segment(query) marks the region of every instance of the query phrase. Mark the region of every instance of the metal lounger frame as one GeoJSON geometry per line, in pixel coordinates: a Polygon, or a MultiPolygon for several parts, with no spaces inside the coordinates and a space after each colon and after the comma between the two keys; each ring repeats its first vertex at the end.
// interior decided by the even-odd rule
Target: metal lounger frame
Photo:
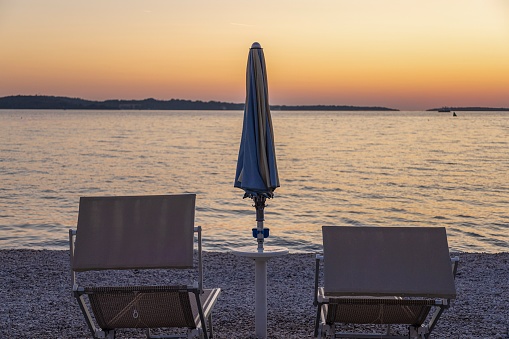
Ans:
{"type": "MultiPolygon", "coordinates": [[[[202,328],[196,327],[191,329],[188,334],[184,336],[180,335],[152,335],[149,328],[147,330],[147,338],[188,338],[198,337],[207,339],[209,337],[207,332],[210,332],[210,339],[213,335],[212,318],[212,308],[215,303],[208,303],[203,306],[200,297],[203,292],[203,279],[202,272],[203,272],[201,240],[201,227],[199,226],[193,229],[198,235],[198,274],[199,278],[198,282],[198,286],[165,286],[161,288],[174,288],[194,295],[202,328]]],[[[115,338],[115,329],[104,330],[96,326],[90,311],[84,300],[85,295],[99,293],[93,289],[88,288],[78,285],[76,281],[76,272],[71,269],[71,279],[73,287],[73,293],[84,316],[88,327],[94,338],[115,338]]],[[[71,258],[72,263],[74,251],[74,239],[77,233],[77,230],[69,230],[69,238],[71,258]]],[[[220,290],[214,289],[210,298],[215,301],[220,290]]],[[[125,287],[111,287],[112,290],[120,290],[125,289],[125,287]]],[[[134,286],[130,288],[136,289],[134,286]]]]}
{"type": "MultiPolygon", "coordinates": [[[[317,253],[316,258],[314,297],[314,304],[317,308],[314,336],[321,338],[323,334],[331,332],[334,328],[333,324],[327,322],[327,312],[331,299],[323,296],[323,288],[319,288],[319,277],[320,265],[323,260],[323,255],[317,253]]],[[[428,338],[435,327],[440,317],[445,310],[450,307],[450,299],[426,299],[435,309],[427,325],[423,324],[419,326],[410,326],[409,330],[413,335],[428,338]]],[[[408,339],[409,336],[390,335],[390,324],[386,324],[387,328],[385,334],[344,333],[340,332],[333,333],[335,338],[373,338],[396,339],[408,339]]],[[[457,269],[460,258],[456,256],[451,258],[452,271],[454,276],[456,276],[457,269]]]]}
{"type": "Polygon", "coordinates": [[[85,318],[88,327],[94,338],[115,338],[115,328],[145,328],[147,338],[213,338],[212,309],[220,292],[219,288],[203,289],[202,234],[202,227],[194,227],[194,214],[195,194],[170,196],[94,197],[80,199],[80,214],[78,220],[78,230],[69,230],[69,237],[72,291],[85,318]],[[92,287],[80,286],[77,281],[77,272],[101,270],[131,269],[144,270],[166,268],[190,268],[195,266],[193,258],[194,236],[197,232],[197,256],[197,269],[198,281],[191,285],[150,286],[92,287]],[[104,242],[104,234],[109,237],[120,232],[131,239],[126,242],[132,246],[134,241],[144,245],[139,248],[131,249],[127,248],[124,255],[124,241],[108,246],[108,242],[104,242]],[[166,335],[153,335],[150,329],[159,327],[179,327],[188,329],[186,334],[166,335]],[[76,255],[77,235],[81,244],[79,261],[76,255]],[[156,252],[164,248],[162,256],[153,257],[154,249],[146,247],[156,247],[156,252]],[[105,253],[113,255],[113,261],[105,262],[102,257],[105,253]],[[141,228],[152,231],[135,234],[141,228]],[[108,220],[112,214],[116,218],[120,214],[120,219],[108,220]],[[111,221],[117,229],[108,229],[111,221]],[[177,309],[172,312],[171,307],[171,303],[177,309]],[[80,232],[80,222],[85,226],[80,232]],[[88,300],[92,310],[88,307],[85,296],[88,300]],[[165,221],[168,217],[171,221],[169,225],[165,221]],[[167,240],[174,245],[168,247],[167,240]],[[113,307],[108,303],[114,299],[113,307]],[[133,215],[140,220],[133,221],[133,215]],[[96,252],[106,251],[98,256],[96,252]],[[160,237],[161,226],[164,233],[160,237]],[[173,254],[179,257],[174,259],[173,254]]]}
{"type": "MultiPolygon", "coordinates": [[[[352,291],[342,294],[326,295],[323,287],[319,287],[320,267],[325,258],[322,254],[316,255],[314,298],[314,304],[317,308],[314,335],[316,337],[328,336],[333,334],[335,338],[377,338],[392,339],[415,338],[428,338],[435,327],[444,310],[449,308],[451,299],[447,297],[418,297],[418,295],[410,296],[382,293],[378,295],[354,295],[352,291]],[[415,321],[416,323],[399,322],[397,315],[392,319],[385,321],[379,314],[373,313],[379,316],[367,320],[366,315],[368,311],[367,306],[376,312],[389,310],[388,315],[391,309],[397,313],[399,307],[407,307],[407,314],[411,314],[410,308],[422,313],[417,320],[409,320],[409,322],[415,321]],[[381,334],[369,333],[353,333],[335,332],[335,323],[370,324],[387,325],[386,332],[381,334]],[[390,334],[390,324],[407,324],[409,331],[408,335],[402,336],[390,334]],[[349,318],[349,321],[335,321],[335,311],[342,307],[348,314],[342,319],[349,318]],[[352,312],[356,310],[362,310],[357,319],[352,312]],[[432,318],[428,316],[433,308],[432,318]],[[428,324],[423,322],[429,317],[428,324]]],[[[459,257],[450,258],[451,262],[452,276],[456,276],[459,257]]]]}

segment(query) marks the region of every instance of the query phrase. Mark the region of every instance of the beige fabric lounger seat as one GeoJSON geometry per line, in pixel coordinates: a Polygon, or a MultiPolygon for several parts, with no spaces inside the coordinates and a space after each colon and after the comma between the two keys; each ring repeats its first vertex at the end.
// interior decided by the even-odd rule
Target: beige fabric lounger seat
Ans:
{"type": "Polygon", "coordinates": [[[81,197],[80,202],[77,231],[70,230],[70,243],[73,292],[84,315],[87,324],[94,338],[115,338],[115,330],[123,328],[139,328],[146,329],[147,338],[211,338],[213,333],[212,324],[212,310],[220,292],[220,288],[202,289],[201,227],[194,227],[195,194],[181,195],[109,197],[81,197]],[[194,269],[196,273],[197,282],[188,284],[132,286],[80,286],[76,279],[77,273],[87,271],[135,269],[141,271],[151,269],[169,269],[160,273],[171,276],[171,269],[194,269]],[[156,328],[180,328],[187,329],[184,334],[161,335],[153,336],[150,330],[156,328]],[[194,232],[198,233],[197,267],[194,267],[194,232]]]}
{"type": "Polygon", "coordinates": [[[454,278],[457,267],[458,258],[450,259],[445,228],[439,227],[363,227],[325,226],[321,229],[323,233],[324,253],[317,256],[315,280],[315,303],[317,310],[315,329],[315,336],[323,337],[332,336],[336,338],[428,338],[444,310],[449,307],[451,299],[456,297],[454,278]],[[343,324],[368,324],[387,325],[384,333],[349,333],[335,332],[336,326],[343,324]],[[390,324],[401,324],[408,325],[408,335],[400,336],[391,334],[390,324]],[[323,259],[323,287],[319,287],[319,268],[323,259]]]}

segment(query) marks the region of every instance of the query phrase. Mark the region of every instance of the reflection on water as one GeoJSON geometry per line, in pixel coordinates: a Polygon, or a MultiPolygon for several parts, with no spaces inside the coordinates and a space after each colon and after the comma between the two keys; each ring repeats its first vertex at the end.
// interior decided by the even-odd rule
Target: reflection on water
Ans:
{"type": "MultiPolygon", "coordinates": [[[[458,117],[432,112],[272,112],[281,185],[266,209],[266,226],[271,228],[270,244],[287,246],[294,252],[307,252],[320,250],[322,225],[447,226],[451,249],[459,251],[496,252],[509,251],[509,158],[507,154],[509,139],[509,114],[461,112],[458,117]]],[[[252,201],[242,199],[242,190],[232,188],[242,125],[242,112],[114,111],[0,111],[0,248],[67,248],[67,229],[76,224],[79,196],[157,194],[190,192],[198,194],[196,223],[204,227],[204,245],[207,250],[223,250],[242,245],[255,244],[249,230],[256,225],[252,201]]]]}

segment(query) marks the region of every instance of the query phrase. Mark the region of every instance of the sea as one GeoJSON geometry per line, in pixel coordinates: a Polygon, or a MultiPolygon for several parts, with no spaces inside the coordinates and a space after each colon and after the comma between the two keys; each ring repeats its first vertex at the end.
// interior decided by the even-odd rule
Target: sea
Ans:
{"type": "MultiPolygon", "coordinates": [[[[377,112],[351,111],[273,111],[272,116],[280,181],[281,185],[265,208],[265,226],[271,229],[265,244],[286,247],[293,253],[308,253],[321,251],[323,225],[371,226],[442,226],[446,228],[451,252],[509,252],[509,112],[468,112],[444,113],[421,111],[377,112]]],[[[76,227],[79,199],[83,196],[145,195],[197,193],[196,224],[203,227],[204,250],[224,252],[255,243],[251,230],[256,224],[253,201],[243,198],[243,191],[233,186],[243,119],[242,111],[164,111],[18,110],[0,110],[0,249],[41,249],[64,250],[68,248],[68,230],[76,227]]]]}

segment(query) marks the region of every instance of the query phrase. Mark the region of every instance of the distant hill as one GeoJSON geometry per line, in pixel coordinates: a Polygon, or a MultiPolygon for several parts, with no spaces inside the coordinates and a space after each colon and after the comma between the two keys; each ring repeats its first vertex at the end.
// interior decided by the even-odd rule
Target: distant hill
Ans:
{"type": "Polygon", "coordinates": [[[166,101],[153,99],[135,100],[117,100],[95,101],[87,100],[76,98],[49,96],[9,96],[0,98],[0,109],[69,109],[92,110],[243,110],[244,104],[225,103],[212,101],[207,102],[173,99],[166,101]]]}
{"type": "Polygon", "coordinates": [[[271,106],[271,110],[290,111],[399,111],[398,109],[394,109],[390,108],[374,106],[352,106],[340,105],[342,106],[334,105],[306,105],[298,106],[276,105],[271,106]]]}
{"type": "MultiPolygon", "coordinates": [[[[32,96],[19,95],[15,96],[9,96],[0,98],[0,109],[66,109],[89,110],[244,110],[244,103],[231,103],[212,101],[207,102],[176,99],[166,100],[147,99],[141,100],[116,100],[94,101],[77,98],[50,96],[32,96]]],[[[324,105],[300,106],[273,105],[270,109],[284,111],[391,111],[398,111],[395,109],[380,107],[348,106],[324,105]]]]}
{"type": "Polygon", "coordinates": [[[446,109],[445,111],[451,111],[449,112],[456,111],[509,111],[509,108],[502,108],[482,107],[443,107],[439,108],[434,108],[426,110],[428,111],[440,111],[446,109]]]}

